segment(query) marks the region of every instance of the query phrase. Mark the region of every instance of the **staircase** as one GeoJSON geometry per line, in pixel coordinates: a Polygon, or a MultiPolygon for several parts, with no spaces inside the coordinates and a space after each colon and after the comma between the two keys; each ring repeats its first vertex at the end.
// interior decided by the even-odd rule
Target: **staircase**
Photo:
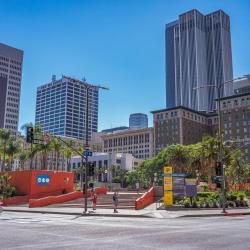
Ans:
{"type": "MultiPolygon", "coordinates": [[[[141,197],[143,193],[127,192],[120,192],[118,196],[118,209],[135,209],[135,202],[137,198],[141,197]]],[[[113,198],[113,193],[109,192],[105,195],[106,194],[98,195],[97,198],[97,208],[104,209],[112,209],[113,207],[113,203],[112,196],[113,198]]],[[[49,206],[49,207],[53,206],[54,207],[84,207],[84,198],[74,200],[63,203],[55,204],[49,206]]],[[[88,208],[92,208],[92,205],[91,198],[88,198],[88,208]]]]}

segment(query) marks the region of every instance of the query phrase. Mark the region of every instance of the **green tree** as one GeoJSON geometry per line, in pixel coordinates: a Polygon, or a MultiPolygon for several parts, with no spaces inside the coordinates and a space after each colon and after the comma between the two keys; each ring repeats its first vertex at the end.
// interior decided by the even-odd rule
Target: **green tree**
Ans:
{"type": "Polygon", "coordinates": [[[5,171],[5,165],[6,151],[8,142],[11,137],[12,133],[13,132],[9,129],[7,129],[3,128],[5,129],[0,129],[0,140],[3,145],[2,148],[3,153],[2,168],[1,166],[2,171],[5,171]]]}
{"type": "Polygon", "coordinates": [[[25,165],[25,162],[29,159],[29,155],[27,151],[22,149],[18,156],[21,166],[21,170],[24,170],[25,166],[24,168],[25,165]]]}
{"type": "Polygon", "coordinates": [[[236,151],[232,153],[229,164],[226,167],[225,171],[228,182],[233,185],[237,185],[245,183],[250,179],[250,165],[244,162],[244,155],[242,151],[240,150],[236,150],[236,151]]]}
{"type": "Polygon", "coordinates": [[[202,157],[201,155],[202,161],[202,166],[203,173],[207,175],[207,179],[209,185],[210,184],[212,183],[212,171],[215,165],[219,158],[219,141],[217,138],[211,137],[204,137],[201,143],[202,147],[202,157]]]}
{"type": "Polygon", "coordinates": [[[0,177],[0,197],[1,195],[3,199],[6,199],[14,195],[15,195],[16,191],[14,187],[11,186],[11,175],[10,177],[7,173],[1,176],[0,177]]]}
{"type": "Polygon", "coordinates": [[[19,139],[16,139],[13,138],[9,139],[6,149],[6,153],[8,157],[8,169],[10,172],[13,168],[13,163],[15,155],[16,155],[20,152],[21,148],[21,143],[19,139]]]}

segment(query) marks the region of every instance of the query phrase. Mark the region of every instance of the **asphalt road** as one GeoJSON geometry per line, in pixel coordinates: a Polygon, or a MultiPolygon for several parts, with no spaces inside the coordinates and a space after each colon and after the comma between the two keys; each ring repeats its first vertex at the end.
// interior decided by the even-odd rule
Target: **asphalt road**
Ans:
{"type": "Polygon", "coordinates": [[[250,249],[250,216],[234,217],[185,218],[167,219],[137,218],[84,217],[80,217],[64,215],[3,212],[0,216],[0,249],[23,249],[27,250],[48,249],[92,249],[94,250],[117,249],[121,250],[126,249],[191,249],[233,249],[242,250],[250,249]]]}

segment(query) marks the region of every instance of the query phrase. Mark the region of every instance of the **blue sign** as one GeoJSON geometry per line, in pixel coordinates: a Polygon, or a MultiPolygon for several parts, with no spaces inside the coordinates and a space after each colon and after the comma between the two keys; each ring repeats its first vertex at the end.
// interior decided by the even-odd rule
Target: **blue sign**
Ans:
{"type": "Polygon", "coordinates": [[[93,152],[89,150],[85,150],[84,152],[84,156],[87,157],[91,157],[93,154],[93,152]]]}
{"type": "Polygon", "coordinates": [[[50,177],[49,175],[39,174],[37,175],[36,176],[36,184],[39,185],[49,185],[50,183],[50,177]]]}

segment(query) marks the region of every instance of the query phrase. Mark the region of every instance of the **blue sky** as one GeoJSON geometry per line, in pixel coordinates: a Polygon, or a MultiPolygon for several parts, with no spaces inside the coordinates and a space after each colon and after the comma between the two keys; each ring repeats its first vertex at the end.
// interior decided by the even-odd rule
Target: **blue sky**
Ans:
{"type": "Polygon", "coordinates": [[[228,0],[221,1],[215,0],[178,0],[172,1],[162,0],[78,0],[0,0],[0,18],[1,28],[0,42],[19,48],[24,50],[24,61],[21,100],[20,119],[20,125],[30,121],[34,121],[36,89],[39,85],[49,82],[52,74],[56,74],[58,78],[63,74],[81,79],[85,77],[90,83],[108,86],[111,91],[101,91],[99,103],[99,130],[117,126],[128,125],[129,114],[137,112],[147,113],[152,126],[152,116],[149,111],[165,108],[165,81],[164,34],[165,24],[177,19],[178,15],[191,9],[195,8],[205,14],[222,8],[231,18],[231,28],[234,76],[238,76],[250,73],[250,32],[249,28],[250,20],[250,1],[228,0]]]}

